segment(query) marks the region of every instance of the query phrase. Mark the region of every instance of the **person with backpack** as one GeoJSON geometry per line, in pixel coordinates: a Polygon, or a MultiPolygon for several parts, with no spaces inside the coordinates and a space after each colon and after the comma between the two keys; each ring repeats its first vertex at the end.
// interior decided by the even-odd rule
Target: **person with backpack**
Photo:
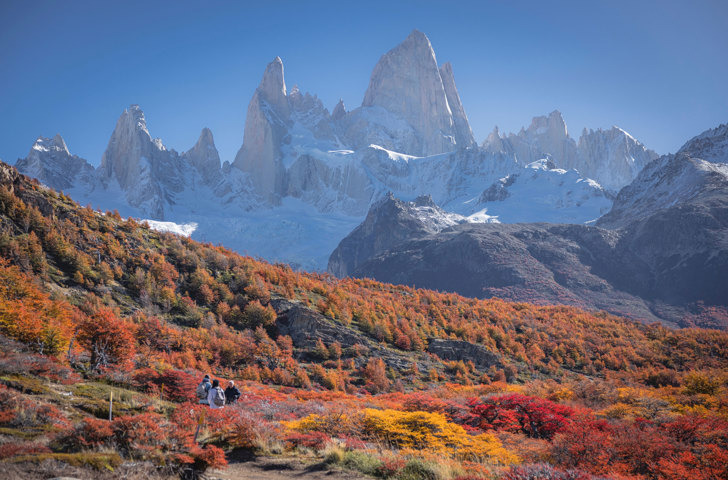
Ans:
{"type": "Polygon", "coordinates": [[[226,389],[225,390],[226,404],[230,405],[235,403],[241,395],[240,391],[235,385],[234,381],[230,381],[226,389]]]}
{"type": "Polygon", "coordinates": [[[211,409],[223,408],[225,404],[225,394],[223,390],[219,384],[219,380],[215,379],[212,383],[212,386],[208,394],[207,400],[209,405],[211,409]]]}
{"type": "Polygon", "coordinates": [[[208,400],[208,396],[209,392],[212,387],[210,380],[210,375],[205,375],[201,383],[197,387],[196,391],[196,395],[198,399],[199,404],[209,405],[208,400]]]}

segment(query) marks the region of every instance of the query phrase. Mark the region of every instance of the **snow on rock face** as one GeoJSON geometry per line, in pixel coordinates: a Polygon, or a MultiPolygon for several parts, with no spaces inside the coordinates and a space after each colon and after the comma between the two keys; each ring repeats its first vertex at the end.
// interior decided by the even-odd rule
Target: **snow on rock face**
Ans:
{"type": "Polygon", "coordinates": [[[86,160],[75,155],[71,155],[62,137],[57,134],[51,139],[41,136],[35,142],[26,158],[18,160],[15,166],[23,174],[36,178],[43,183],[59,190],[66,190],[78,183],[87,183],[92,181],[94,169],[86,160]]]}
{"type": "Polygon", "coordinates": [[[268,64],[265,71],[261,82],[258,89],[262,97],[269,105],[273,106],[274,110],[282,117],[286,117],[288,114],[287,92],[284,77],[284,70],[283,63],[280,57],[276,57],[273,61],[268,64]]]}
{"type": "Polygon", "coordinates": [[[609,191],[615,193],[634,179],[643,167],[658,156],[654,151],[650,150],[623,130],[615,126],[608,130],[584,130],[577,144],[569,135],[566,125],[560,112],[554,111],[547,116],[534,117],[530,126],[516,134],[501,136],[496,127],[483,144],[483,148],[490,151],[512,152],[523,166],[549,155],[557,166],[564,169],[576,169],[584,177],[594,179],[609,191]]]}
{"type": "Polygon", "coordinates": [[[160,139],[152,139],[147,127],[143,111],[138,105],[131,105],[120,117],[103,156],[99,170],[105,185],[115,181],[125,193],[127,202],[132,206],[160,219],[164,218],[165,206],[173,201],[173,195],[184,190],[184,165],[178,154],[165,148],[160,139]]]}
{"type": "Polygon", "coordinates": [[[706,199],[710,192],[720,187],[722,194],[728,189],[728,164],[715,163],[691,157],[685,153],[662,156],[648,165],[631,184],[620,191],[610,212],[598,220],[597,226],[611,229],[622,228],[662,210],[666,210],[676,205],[692,202],[696,199],[706,199]]]}
{"type": "Polygon", "coordinates": [[[571,164],[564,163],[564,168],[576,168],[582,175],[596,180],[605,188],[615,192],[630,183],[647,164],[659,156],[653,151],[648,149],[626,132],[615,126],[608,130],[584,130],[578,142],[578,154],[571,164]]]}
{"type": "Polygon", "coordinates": [[[468,119],[461,101],[455,83],[451,62],[446,62],[439,70],[445,91],[448,103],[452,113],[455,130],[456,143],[460,147],[474,147],[476,144],[468,119]]]}
{"type": "Polygon", "coordinates": [[[162,232],[168,232],[187,237],[190,237],[197,228],[199,224],[195,223],[179,224],[172,222],[159,221],[147,219],[143,219],[140,223],[147,223],[151,229],[162,232]]]}
{"type": "Polygon", "coordinates": [[[728,125],[724,124],[714,129],[708,130],[688,141],[676,154],[663,156],[651,162],[642,170],[634,181],[620,191],[610,212],[599,220],[597,225],[607,228],[623,228],[658,211],[666,211],[677,205],[696,204],[706,205],[713,202],[713,192],[719,192],[718,199],[724,202],[725,192],[728,188],[728,125]]]}
{"type": "Polygon", "coordinates": [[[728,163],[728,124],[723,124],[715,128],[708,130],[686,142],[677,153],[684,153],[693,158],[699,158],[707,161],[719,163],[728,163]]]}
{"type": "Polygon", "coordinates": [[[220,170],[221,166],[219,155],[214,143],[212,132],[208,128],[204,128],[201,133],[197,143],[189,150],[182,155],[198,172],[204,183],[209,185],[213,185],[219,182],[221,178],[220,170]]]}
{"type": "Polygon", "coordinates": [[[436,205],[430,195],[417,197],[413,202],[402,201],[389,192],[386,196],[373,204],[364,221],[342,240],[329,259],[328,271],[336,276],[343,277],[351,274],[363,262],[415,236],[438,233],[447,228],[463,223],[498,222],[494,219],[486,216],[466,217],[444,211],[436,205]]]}
{"type": "Polygon", "coordinates": [[[583,178],[576,170],[557,169],[548,158],[531,163],[521,170],[500,179],[483,191],[479,198],[476,208],[480,209],[485,208],[488,214],[497,216],[499,221],[507,223],[540,222],[563,223],[585,223],[595,220],[610,210],[612,203],[610,196],[597,182],[583,178]]]}
{"type": "MultiPolygon", "coordinates": [[[[372,72],[370,82],[362,103],[362,108],[379,107],[403,120],[412,128],[415,136],[410,139],[410,144],[391,144],[383,146],[417,156],[432,155],[455,150],[457,138],[467,139],[468,144],[472,137],[451,75],[448,79],[452,99],[457,101],[460,109],[458,121],[462,127],[463,120],[468,128],[463,132],[458,132],[440,71],[429,39],[421,32],[414,30],[402,43],[382,56],[372,72]]],[[[359,131],[355,133],[361,135],[367,133],[359,131]]],[[[362,143],[376,143],[366,140],[362,143]]],[[[349,138],[355,134],[350,131],[349,138]]]]}
{"type": "Polygon", "coordinates": [[[534,117],[530,126],[526,130],[522,129],[517,135],[509,134],[507,138],[508,143],[520,162],[524,165],[531,163],[550,155],[559,166],[573,163],[576,156],[576,143],[569,137],[566,125],[560,112],[555,110],[547,116],[534,117]]]}
{"type": "Polygon", "coordinates": [[[268,203],[277,204],[284,193],[284,176],[285,172],[282,161],[281,146],[284,138],[287,134],[290,121],[290,113],[283,73],[283,63],[278,57],[267,66],[260,84],[248,106],[244,131],[243,143],[232,165],[249,174],[251,181],[259,197],[268,203]]]}

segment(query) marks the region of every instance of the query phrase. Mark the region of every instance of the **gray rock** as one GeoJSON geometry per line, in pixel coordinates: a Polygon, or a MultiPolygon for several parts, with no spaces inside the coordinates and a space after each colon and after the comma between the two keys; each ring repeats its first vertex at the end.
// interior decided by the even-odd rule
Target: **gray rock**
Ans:
{"type": "Polygon", "coordinates": [[[480,370],[486,370],[493,366],[502,367],[499,355],[489,350],[484,346],[465,341],[457,340],[441,339],[431,338],[428,343],[427,351],[438,356],[440,359],[454,361],[472,361],[475,366],[480,370]]]}

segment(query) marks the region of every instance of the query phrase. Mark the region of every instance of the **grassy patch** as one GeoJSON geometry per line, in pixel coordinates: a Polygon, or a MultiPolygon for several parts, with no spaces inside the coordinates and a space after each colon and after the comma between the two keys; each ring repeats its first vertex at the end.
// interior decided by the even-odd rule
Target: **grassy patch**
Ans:
{"type": "Polygon", "coordinates": [[[361,472],[365,474],[374,476],[378,473],[382,465],[382,461],[370,454],[362,451],[354,450],[345,452],[343,459],[342,465],[347,468],[361,472]]]}
{"type": "Polygon", "coordinates": [[[21,429],[5,427],[0,427],[0,435],[5,435],[25,439],[32,439],[45,432],[25,428],[21,429]]]}
{"type": "Polygon", "coordinates": [[[105,470],[114,471],[122,462],[121,457],[115,453],[105,453],[84,452],[80,453],[50,453],[26,455],[21,455],[4,460],[0,463],[4,462],[11,463],[22,463],[27,462],[40,463],[46,460],[54,460],[61,461],[70,465],[78,467],[90,467],[99,470],[105,470]]]}
{"type": "Polygon", "coordinates": [[[4,384],[8,387],[19,391],[26,394],[42,394],[49,393],[50,389],[44,384],[44,382],[36,378],[19,375],[0,376],[0,382],[4,384]]]}

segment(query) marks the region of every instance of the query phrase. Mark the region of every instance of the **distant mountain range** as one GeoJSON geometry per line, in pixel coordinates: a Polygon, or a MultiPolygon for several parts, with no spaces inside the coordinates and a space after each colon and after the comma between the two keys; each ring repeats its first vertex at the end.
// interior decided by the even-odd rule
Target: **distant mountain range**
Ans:
{"type": "Polygon", "coordinates": [[[423,207],[423,201],[405,202],[391,196],[373,206],[364,222],[342,241],[330,258],[329,271],[340,276],[370,277],[381,281],[455,292],[474,297],[500,297],[512,300],[548,304],[568,304],[590,309],[599,309],[647,322],[660,321],[672,326],[696,326],[728,329],[728,125],[723,125],[689,140],[677,154],[664,156],[650,162],[629,185],[621,189],[610,211],[599,219],[594,226],[540,223],[512,224],[473,224],[460,221],[448,222],[446,213],[435,206],[423,207]]]}
{"type": "Polygon", "coordinates": [[[584,131],[577,142],[570,137],[560,112],[534,118],[531,125],[517,134],[501,135],[496,128],[480,146],[476,143],[456,87],[451,64],[439,65],[428,38],[415,30],[401,44],[385,54],[375,66],[361,106],[348,111],[341,101],[329,112],[317,97],[286,86],[282,61],[278,57],[268,65],[248,107],[242,147],[232,162],[221,162],[210,131],[204,128],[195,146],[180,154],[150,135],[142,109],[134,104],[121,114],[98,168],[71,153],[61,137],[38,138],[27,157],[16,162],[18,170],[97,208],[119,211],[122,215],[153,220],[152,226],[191,233],[194,238],[222,243],[241,252],[314,270],[323,270],[334,247],[364,219],[369,208],[390,193],[407,201],[428,194],[434,203],[467,223],[520,222],[539,221],[580,224],[593,221],[610,210],[615,194],[634,179],[641,169],[658,156],[620,128],[584,131]]]}

